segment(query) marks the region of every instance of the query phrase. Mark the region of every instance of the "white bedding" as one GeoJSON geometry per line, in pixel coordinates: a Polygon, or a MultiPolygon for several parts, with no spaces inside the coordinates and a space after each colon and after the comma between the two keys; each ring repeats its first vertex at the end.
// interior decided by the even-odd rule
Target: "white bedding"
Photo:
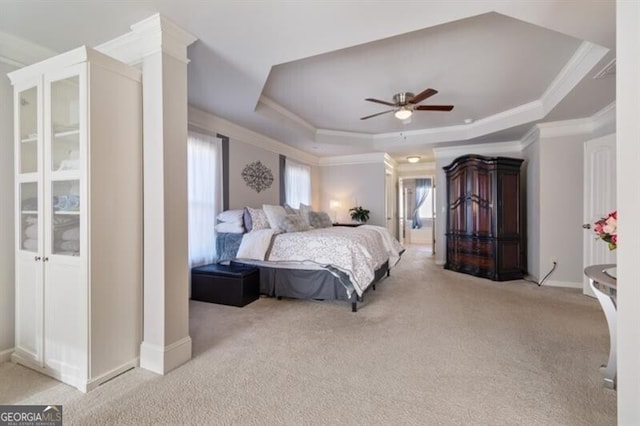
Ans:
{"type": "Polygon", "coordinates": [[[376,270],[389,260],[389,268],[396,264],[400,256],[401,246],[385,228],[368,225],[356,228],[336,227],[311,230],[312,231],[275,234],[272,229],[253,231],[244,235],[237,255],[237,259],[249,259],[281,263],[296,263],[326,267],[331,266],[340,270],[347,274],[357,294],[361,296],[374,278],[376,270]]]}

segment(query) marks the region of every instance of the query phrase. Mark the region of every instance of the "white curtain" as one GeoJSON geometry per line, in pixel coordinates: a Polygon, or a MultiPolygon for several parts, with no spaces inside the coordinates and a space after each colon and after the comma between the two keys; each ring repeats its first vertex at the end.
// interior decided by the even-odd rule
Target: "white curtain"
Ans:
{"type": "Polygon", "coordinates": [[[299,208],[300,202],[310,206],[311,194],[311,171],[309,166],[295,162],[287,158],[285,161],[285,200],[288,205],[294,208],[299,208]]]}
{"type": "Polygon", "coordinates": [[[219,139],[212,136],[189,131],[188,136],[188,217],[189,259],[190,265],[194,266],[212,263],[216,257],[214,228],[217,215],[221,212],[222,206],[222,145],[219,139]]]}
{"type": "Polygon", "coordinates": [[[420,208],[425,201],[427,199],[431,189],[431,179],[416,179],[415,207],[412,213],[412,229],[419,229],[422,227],[422,223],[419,212],[420,208]]]}

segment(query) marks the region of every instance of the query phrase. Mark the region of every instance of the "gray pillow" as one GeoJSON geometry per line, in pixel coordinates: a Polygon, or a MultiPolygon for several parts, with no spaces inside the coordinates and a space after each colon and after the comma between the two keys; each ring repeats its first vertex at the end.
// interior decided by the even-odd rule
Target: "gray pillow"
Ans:
{"type": "Polygon", "coordinates": [[[332,221],[328,213],[324,212],[313,212],[313,211],[309,213],[309,218],[310,226],[316,229],[332,227],[333,225],[332,221]]]}
{"type": "Polygon", "coordinates": [[[243,218],[244,226],[247,232],[250,232],[253,228],[251,216],[247,207],[245,207],[243,213],[243,218]]]}
{"type": "Polygon", "coordinates": [[[309,230],[309,227],[304,221],[298,214],[289,214],[280,218],[279,227],[283,230],[288,233],[293,232],[300,232],[304,231],[309,230]]]}

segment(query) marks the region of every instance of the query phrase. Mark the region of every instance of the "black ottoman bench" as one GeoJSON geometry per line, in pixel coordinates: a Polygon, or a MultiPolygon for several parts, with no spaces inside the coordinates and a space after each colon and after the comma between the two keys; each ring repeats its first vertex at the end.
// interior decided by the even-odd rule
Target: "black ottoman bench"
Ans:
{"type": "Polygon", "coordinates": [[[192,300],[242,307],[259,298],[259,269],[251,266],[226,265],[218,264],[211,264],[192,268],[191,272],[192,300]]]}

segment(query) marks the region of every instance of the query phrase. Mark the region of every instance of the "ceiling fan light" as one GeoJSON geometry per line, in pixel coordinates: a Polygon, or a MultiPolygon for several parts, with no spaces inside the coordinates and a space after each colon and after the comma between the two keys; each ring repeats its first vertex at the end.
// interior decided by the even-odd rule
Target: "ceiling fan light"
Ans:
{"type": "Polygon", "coordinates": [[[419,162],[420,158],[420,156],[408,156],[407,159],[408,162],[411,163],[415,163],[419,162]]]}
{"type": "Polygon", "coordinates": [[[412,111],[411,110],[404,107],[401,107],[400,109],[396,111],[394,115],[397,119],[402,120],[408,119],[412,115],[412,111]]]}

